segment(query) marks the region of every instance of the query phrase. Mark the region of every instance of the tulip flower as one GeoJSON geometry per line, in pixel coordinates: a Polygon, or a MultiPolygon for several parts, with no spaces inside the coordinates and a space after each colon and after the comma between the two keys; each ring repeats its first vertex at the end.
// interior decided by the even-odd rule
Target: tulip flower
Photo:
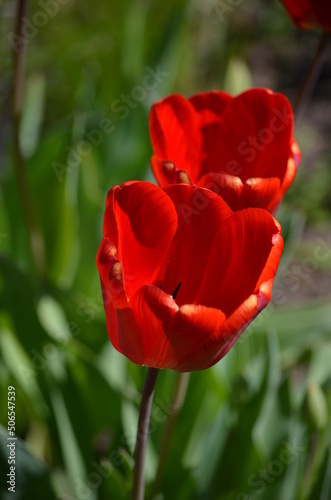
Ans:
{"type": "Polygon", "coordinates": [[[293,137],[293,114],[289,103],[285,96],[263,89],[251,89],[234,98],[226,93],[217,91],[198,94],[188,99],[180,95],[172,95],[153,105],[150,115],[150,133],[154,155],[151,162],[153,172],[161,187],[174,183],[186,183],[208,188],[221,195],[231,208],[235,211],[250,207],[260,207],[274,213],[295,177],[300,158],[300,151],[293,137]]]}
{"type": "Polygon", "coordinates": [[[318,26],[327,31],[331,31],[331,5],[329,0],[281,0],[296,26],[301,29],[311,29],[318,26]]]}
{"type": "Polygon", "coordinates": [[[205,188],[183,184],[174,184],[162,188],[146,182],[133,181],[113,188],[108,193],[104,217],[103,238],[96,258],[103,292],[108,334],[114,347],[134,363],[154,368],[166,368],[181,372],[205,369],[215,364],[228,352],[243,331],[270,300],[273,282],[283,247],[280,224],[267,211],[257,208],[233,212],[220,196],[205,188]]]}

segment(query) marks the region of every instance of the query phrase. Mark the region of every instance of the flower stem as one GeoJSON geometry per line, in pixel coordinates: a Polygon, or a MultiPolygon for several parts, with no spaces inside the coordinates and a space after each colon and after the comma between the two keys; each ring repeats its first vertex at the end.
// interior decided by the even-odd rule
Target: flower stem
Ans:
{"type": "Polygon", "coordinates": [[[45,260],[44,243],[42,234],[36,220],[29,192],[24,158],[22,154],[20,143],[20,130],[22,115],[25,59],[25,47],[26,41],[23,35],[23,21],[26,16],[27,6],[27,0],[19,0],[18,4],[16,26],[16,33],[18,41],[14,51],[13,106],[13,136],[15,160],[14,164],[17,186],[23,213],[28,233],[30,250],[33,263],[36,270],[39,275],[43,275],[45,268],[45,260]]]}
{"type": "Polygon", "coordinates": [[[143,500],[144,496],[145,483],[144,478],[145,460],[147,444],[147,440],[149,431],[149,422],[152,403],[156,379],[158,374],[159,370],[155,368],[148,368],[141,401],[138,424],[135,451],[134,456],[135,460],[134,473],[134,478],[132,494],[132,500],[143,500]]]}
{"type": "Polygon", "coordinates": [[[302,115],[304,105],[309,101],[311,97],[320,75],[324,62],[324,57],[326,52],[326,48],[331,34],[325,31],[322,34],[316,53],[307,74],[299,93],[296,101],[293,107],[294,113],[296,117],[297,123],[302,115]]]}
{"type": "Polygon", "coordinates": [[[179,413],[185,400],[190,376],[190,373],[179,373],[178,376],[173,399],[171,406],[172,411],[167,421],[161,445],[161,448],[158,466],[154,482],[152,487],[151,498],[158,493],[165,467],[168,454],[179,413]]]}

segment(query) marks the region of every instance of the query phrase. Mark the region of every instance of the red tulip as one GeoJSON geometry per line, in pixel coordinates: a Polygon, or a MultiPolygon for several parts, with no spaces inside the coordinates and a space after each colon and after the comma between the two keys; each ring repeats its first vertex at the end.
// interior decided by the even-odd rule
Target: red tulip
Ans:
{"type": "Polygon", "coordinates": [[[234,211],[250,207],[259,207],[274,212],[294,179],[300,156],[299,148],[293,138],[293,114],[289,103],[285,96],[263,89],[251,89],[234,98],[223,92],[214,91],[206,93],[201,93],[187,99],[180,95],[172,95],[153,105],[150,115],[150,131],[153,150],[152,169],[160,186],[175,183],[188,183],[209,188],[221,195],[234,211]]]}
{"type": "Polygon", "coordinates": [[[213,365],[226,354],[246,327],[270,301],[273,282],[283,247],[280,225],[267,211],[252,208],[234,213],[220,196],[207,189],[183,184],[161,188],[149,183],[134,181],[112,188],[107,195],[103,229],[103,240],[98,251],[97,262],[103,292],[108,334],[114,347],[136,364],[159,368],[169,368],[180,372],[204,369],[213,365]]]}
{"type": "Polygon", "coordinates": [[[281,0],[293,21],[300,29],[310,29],[317,25],[325,30],[330,31],[331,29],[331,5],[330,0],[281,0]]]}

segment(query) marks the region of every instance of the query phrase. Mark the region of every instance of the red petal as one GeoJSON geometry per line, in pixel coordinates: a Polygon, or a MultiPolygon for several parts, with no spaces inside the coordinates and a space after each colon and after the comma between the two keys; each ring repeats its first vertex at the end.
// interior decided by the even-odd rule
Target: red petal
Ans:
{"type": "Polygon", "coordinates": [[[118,328],[118,348],[113,342],[112,338],[113,336],[107,321],[107,329],[109,337],[114,347],[134,363],[141,365],[144,365],[145,354],[144,336],[136,321],[131,308],[124,309],[117,309],[116,311],[118,328]]]}
{"type": "MultiPolygon", "coordinates": [[[[116,220],[118,233],[118,251],[117,258],[122,264],[126,294],[130,298],[141,285],[153,283],[156,277],[171,244],[177,228],[177,215],[172,202],[163,190],[152,184],[144,182],[135,182],[122,185],[117,191],[116,200],[114,204],[114,212],[116,220]]],[[[108,235],[108,227],[106,223],[106,231],[108,235]]]]}
{"type": "MultiPolygon", "coordinates": [[[[154,153],[161,161],[168,161],[173,162],[178,170],[186,170],[194,183],[197,179],[200,171],[202,144],[199,117],[191,103],[181,95],[172,95],[153,105],[150,113],[149,124],[151,140],[154,153]]],[[[158,182],[165,182],[162,173],[155,172],[158,182]]]]}
{"type": "Polygon", "coordinates": [[[120,350],[119,345],[118,325],[117,318],[117,312],[113,302],[111,296],[107,290],[107,285],[104,281],[100,273],[100,278],[103,297],[105,311],[107,332],[110,340],[115,349],[119,351],[120,350]]]}
{"type": "Polygon", "coordinates": [[[297,169],[301,159],[301,154],[297,144],[295,141],[292,141],[291,149],[292,153],[291,157],[289,159],[287,164],[287,168],[282,185],[282,191],[283,195],[284,195],[294,181],[296,175],[297,169]]]}
{"type": "Polygon", "coordinates": [[[170,183],[177,183],[177,169],[174,163],[172,162],[162,160],[155,155],[153,155],[151,159],[151,167],[155,177],[159,186],[164,186],[170,183]]]}
{"type": "Polygon", "coordinates": [[[202,168],[201,173],[210,171],[210,165],[217,165],[218,169],[220,166],[221,152],[217,146],[221,131],[220,127],[221,117],[226,107],[233,99],[233,97],[223,92],[212,91],[214,92],[202,93],[198,94],[190,98],[190,100],[199,114],[201,127],[203,138],[203,145],[202,168]]]}
{"type": "Polygon", "coordinates": [[[288,160],[291,155],[291,146],[293,131],[293,114],[289,103],[285,96],[263,89],[252,89],[241,94],[231,101],[225,108],[213,145],[209,145],[208,157],[205,162],[205,171],[224,172],[232,174],[239,175],[243,182],[250,178],[257,177],[277,177],[282,181],[285,175],[288,160]]]}
{"type": "Polygon", "coordinates": [[[239,337],[258,313],[266,306],[268,302],[264,296],[260,293],[256,295],[252,295],[244,301],[234,313],[227,320],[221,311],[201,306],[183,306],[174,318],[169,339],[168,355],[175,351],[178,355],[176,365],[171,367],[180,372],[205,369],[212,366],[222,358],[231,348],[239,337]],[[190,342],[190,331],[192,333],[190,342]]]}
{"type": "Polygon", "coordinates": [[[191,179],[188,174],[185,170],[179,170],[174,163],[169,161],[165,162],[154,155],[151,160],[151,167],[157,181],[160,186],[165,186],[169,184],[176,184],[183,183],[187,184],[192,185],[191,179]]]}
{"type": "Polygon", "coordinates": [[[238,308],[223,324],[210,343],[209,348],[209,357],[208,364],[206,364],[205,368],[212,366],[225,356],[233,346],[240,336],[255,318],[259,312],[263,310],[270,300],[270,297],[265,296],[261,290],[257,293],[252,295],[243,302],[238,308]]]}
{"type": "Polygon", "coordinates": [[[326,30],[331,30],[331,18],[330,3],[325,0],[282,0],[282,1],[289,13],[294,23],[301,29],[311,29],[316,24],[318,24],[326,30]]]}
{"type": "Polygon", "coordinates": [[[179,311],[175,314],[170,328],[171,332],[168,338],[168,342],[162,361],[162,367],[170,368],[181,372],[204,369],[210,361],[210,352],[207,346],[210,345],[215,334],[221,327],[225,320],[225,316],[222,311],[197,305],[183,305],[179,311]]]}
{"type": "Polygon", "coordinates": [[[280,235],[280,226],[269,213],[261,209],[247,209],[235,213],[223,222],[220,227],[210,254],[205,273],[198,293],[195,302],[224,311],[227,317],[233,313],[251,294],[256,293],[261,283],[261,278],[265,281],[274,278],[283,247],[283,241],[280,235]]]}
{"type": "Polygon", "coordinates": [[[206,369],[220,360],[231,348],[239,337],[263,308],[268,304],[270,297],[265,296],[261,286],[261,290],[246,299],[231,316],[227,319],[222,311],[207,307],[195,305],[185,305],[174,315],[168,338],[168,343],[159,367],[168,368],[181,372],[206,369]]]}
{"type": "MultiPolygon", "coordinates": [[[[104,238],[99,248],[97,256],[97,265],[100,276],[106,318],[107,330],[109,338],[114,348],[128,357],[134,362],[139,363],[142,355],[139,351],[139,340],[134,347],[131,340],[132,332],[137,331],[137,326],[135,322],[131,311],[129,307],[123,284],[121,264],[116,258],[117,249],[108,239],[104,238]]],[[[137,340],[140,335],[136,335],[137,340]]]]}
{"type": "Polygon", "coordinates": [[[115,213],[115,206],[118,194],[119,186],[114,186],[107,194],[104,217],[103,226],[103,236],[114,244],[117,249],[118,246],[118,234],[116,218],[115,213]]]}
{"type": "Polygon", "coordinates": [[[166,259],[164,267],[160,271],[157,282],[167,293],[172,294],[180,283],[182,283],[176,301],[179,305],[193,303],[201,281],[218,226],[228,217],[232,216],[232,211],[220,197],[208,190],[201,188],[193,187],[182,184],[168,186],[163,188],[173,202],[177,212],[178,220],[178,229],[166,259]]]}
{"type": "Polygon", "coordinates": [[[296,0],[282,0],[282,4],[283,3],[287,9],[293,21],[298,27],[303,29],[311,27],[314,22],[314,18],[312,14],[311,0],[300,0],[300,2],[296,0]]]}
{"type": "Polygon", "coordinates": [[[280,201],[283,195],[279,178],[260,178],[248,179],[244,184],[239,177],[226,174],[209,173],[205,175],[199,180],[198,185],[209,189],[218,194],[223,198],[233,211],[236,211],[251,207],[254,208],[264,208],[271,213],[280,201]]]}
{"type": "Polygon", "coordinates": [[[116,259],[117,249],[107,238],[104,238],[99,248],[97,255],[97,265],[103,287],[103,298],[106,307],[106,302],[111,300],[116,308],[124,308],[128,306],[128,302],[123,283],[123,272],[121,263],[116,259]]]}
{"type": "Polygon", "coordinates": [[[266,263],[258,281],[255,289],[254,293],[262,293],[264,298],[269,302],[271,298],[272,292],[272,286],[278,267],[284,244],[283,239],[281,235],[281,228],[278,222],[275,220],[279,232],[274,234],[272,238],[272,247],[266,263]]]}
{"type": "Polygon", "coordinates": [[[254,207],[259,208],[263,208],[271,212],[277,207],[282,198],[283,194],[281,190],[281,184],[279,178],[252,178],[254,179],[249,179],[245,182],[241,199],[241,208],[254,207]]]}
{"type": "Polygon", "coordinates": [[[223,173],[208,173],[201,177],[197,185],[209,189],[215,193],[221,196],[233,211],[236,211],[241,208],[241,197],[244,186],[240,178],[236,176],[223,173]]]}
{"type": "Polygon", "coordinates": [[[126,356],[133,362],[139,364],[143,364],[144,358],[144,352],[143,335],[136,322],[127,300],[121,276],[114,282],[112,268],[115,261],[119,264],[114,255],[116,248],[108,240],[104,239],[101,244],[97,256],[97,264],[100,277],[106,318],[107,332],[110,340],[114,348],[126,356]]]}
{"type": "Polygon", "coordinates": [[[199,112],[201,128],[205,126],[218,121],[222,114],[226,106],[233,100],[232,96],[224,92],[216,91],[209,91],[211,92],[200,93],[193,96],[188,100],[193,104],[195,109],[199,112]]]}
{"type": "Polygon", "coordinates": [[[158,288],[153,286],[144,286],[135,293],[130,302],[134,317],[142,332],[144,348],[144,359],[143,364],[152,367],[159,367],[164,368],[162,361],[168,341],[168,332],[171,321],[178,309],[177,305],[171,296],[158,288]]]}
{"type": "MultiPolygon", "coordinates": [[[[146,337],[145,333],[149,327],[155,326],[150,317],[146,317],[147,322],[140,328],[132,311],[125,293],[121,275],[115,278],[113,270],[114,264],[120,264],[113,256],[112,249],[116,248],[109,241],[104,239],[99,249],[97,259],[98,270],[100,274],[106,318],[108,336],[115,349],[127,357],[133,362],[142,365],[144,364],[146,357],[146,346],[145,348],[146,337]],[[108,259],[112,256],[112,260],[108,259]]],[[[167,295],[166,297],[171,298],[167,295]]]]}
{"type": "MultiPolygon", "coordinates": [[[[197,305],[185,305],[176,311],[176,306],[173,300],[157,288],[145,287],[134,296],[134,313],[143,333],[141,334],[133,328],[127,325],[125,329],[131,328],[134,333],[132,340],[132,346],[137,342],[139,354],[144,350],[144,362],[141,355],[139,364],[182,372],[205,369],[213,365],[227,353],[241,334],[255,317],[269,302],[270,296],[265,296],[262,290],[264,284],[259,291],[245,300],[233,314],[227,319],[222,311],[215,309],[197,305]],[[141,335],[143,336],[143,349],[142,344],[141,335]]],[[[132,351],[128,357],[132,359],[135,354],[135,350],[133,346],[132,351]]]]}

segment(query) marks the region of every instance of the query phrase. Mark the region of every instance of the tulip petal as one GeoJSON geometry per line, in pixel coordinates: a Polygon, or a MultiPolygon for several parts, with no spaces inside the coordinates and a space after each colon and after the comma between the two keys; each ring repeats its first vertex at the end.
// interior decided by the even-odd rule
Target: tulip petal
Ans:
{"type": "Polygon", "coordinates": [[[175,163],[169,161],[165,161],[159,158],[154,154],[151,159],[151,167],[154,175],[157,181],[160,186],[164,186],[168,184],[177,183],[177,174],[178,170],[176,167],[175,163]]]}
{"type": "Polygon", "coordinates": [[[229,317],[251,294],[256,293],[261,283],[261,278],[265,281],[274,278],[282,251],[283,241],[280,235],[280,226],[269,213],[261,209],[247,209],[235,213],[221,224],[210,252],[209,258],[201,285],[196,297],[195,303],[220,309],[229,317]]]}
{"type": "MultiPolygon", "coordinates": [[[[162,361],[168,341],[168,332],[172,319],[178,310],[178,306],[171,296],[158,288],[150,285],[147,285],[142,287],[135,293],[130,302],[133,314],[138,325],[143,333],[142,337],[144,346],[144,359],[142,364],[152,367],[164,367],[162,361]]],[[[141,342],[138,337],[137,342],[141,342]]]]}
{"type": "Polygon", "coordinates": [[[200,126],[204,127],[213,123],[218,122],[225,108],[233,99],[231,95],[225,92],[217,91],[211,91],[207,92],[199,93],[191,97],[189,100],[193,105],[195,109],[198,113],[200,118],[200,126]]]}
{"type": "Polygon", "coordinates": [[[221,117],[227,105],[233,101],[233,97],[224,92],[212,91],[213,92],[200,93],[191,97],[190,101],[193,105],[199,114],[201,130],[202,130],[203,140],[202,173],[209,170],[208,165],[220,165],[220,161],[222,156],[218,144],[219,137],[222,132],[220,127],[221,121],[221,117]]]}
{"type": "Polygon", "coordinates": [[[254,177],[277,177],[282,181],[286,172],[293,132],[293,114],[289,103],[285,96],[263,89],[252,89],[241,94],[232,100],[225,108],[213,142],[208,145],[208,154],[205,160],[203,168],[204,172],[224,172],[232,174],[234,165],[240,170],[236,172],[244,182],[248,179],[254,177]]]}
{"type": "Polygon", "coordinates": [[[170,368],[181,372],[205,369],[212,366],[222,358],[231,348],[238,338],[260,310],[264,308],[267,303],[263,298],[256,295],[252,295],[227,319],[222,311],[204,306],[183,306],[175,316],[171,328],[171,336],[169,336],[168,359],[164,358],[163,363],[170,361],[173,357],[172,352],[177,353],[177,363],[170,368]]]}
{"type": "MultiPolygon", "coordinates": [[[[107,290],[107,281],[104,282],[103,278],[100,274],[100,279],[105,311],[107,332],[110,340],[113,346],[116,350],[120,351],[119,342],[118,326],[117,317],[117,312],[114,304],[112,300],[111,296],[107,290]]],[[[100,269],[98,265],[99,273],[100,273],[100,269]]]]}
{"type": "Polygon", "coordinates": [[[237,211],[241,205],[241,197],[244,186],[240,178],[236,176],[223,173],[208,173],[201,177],[197,185],[209,189],[215,193],[221,196],[226,203],[230,206],[232,210],[237,211]]]}
{"type": "Polygon", "coordinates": [[[207,352],[206,348],[215,334],[220,329],[226,318],[223,312],[219,310],[198,305],[191,304],[182,306],[173,318],[168,337],[168,343],[165,349],[161,360],[162,366],[171,368],[177,371],[190,371],[203,369],[208,363],[210,353],[207,352]]]}
{"type": "Polygon", "coordinates": [[[121,263],[116,258],[117,248],[106,238],[104,238],[99,248],[97,256],[97,266],[99,271],[105,311],[108,336],[114,348],[128,357],[135,363],[142,364],[144,357],[144,351],[141,345],[143,335],[136,324],[125,293],[124,288],[121,263]],[[131,339],[136,338],[135,342],[131,339]]]}
{"type": "MultiPolygon", "coordinates": [[[[154,152],[161,162],[168,161],[173,162],[178,170],[186,170],[191,178],[192,182],[196,181],[199,175],[201,166],[202,138],[199,118],[192,104],[182,96],[174,94],[152,106],[149,119],[149,124],[151,140],[154,152]]],[[[153,170],[160,185],[165,181],[162,172],[159,176],[158,170],[153,170]]]]}
{"type": "Polygon", "coordinates": [[[97,266],[103,286],[103,297],[104,303],[111,300],[116,308],[124,308],[128,307],[128,300],[125,292],[123,280],[123,272],[121,263],[116,259],[117,249],[107,238],[103,238],[97,254],[97,266]]]}
{"type": "Polygon", "coordinates": [[[181,287],[175,301],[180,305],[193,303],[201,281],[218,226],[233,213],[223,199],[207,189],[182,184],[168,186],[163,189],[172,201],[177,212],[178,222],[178,228],[163,267],[161,269],[156,284],[163,287],[161,288],[171,295],[181,282],[181,287]]]}
{"type": "Polygon", "coordinates": [[[264,208],[271,212],[278,204],[282,197],[280,182],[279,178],[258,178],[248,179],[244,184],[239,177],[223,173],[210,173],[205,175],[199,180],[198,185],[209,189],[221,196],[231,208],[234,212],[249,207],[264,208]]]}
{"type": "Polygon", "coordinates": [[[178,307],[172,297],[155,287],[147,285],[140,288],[133,296],[129,304],[124,308],[115,308],[113,300],[113,295],[109,293],[107,288],[101,279],[107,323],[107,331],[111,342],[115,349],[137,364],[153,367],[159,367],[161,355],[164,347],[167,343],[167,332],[172,318],[178,309],[178,307]]]}
{"type": "Polygon", "coordinates": [[[277,207],[283,196],[281,189],[281,184],[279,179],[274,177],[268,178],[254,178],[248,179],[244,184],[241,199],[240,208],[250,207],[263,208],[271,213],[277,207]]]}
{"type": "Polygon", "coordinates": [[[284,195],[294,180],[297,170],[299,164],[301,160],[301,153],[297,144],[296,141],[292,140],[291,150],[292,154],[288,161],[287,166],[286,174],[285,174],[282,185],[282,192],[284,195]]]}
{"type": "Polygon", "coordinates": [[[115,218],[118,235],[118,247],[117,260],[121,262],[123,268],[125,292],[129,298],[144,284],[152,283],[157,275],[162,264],[164,257],[167,253],[177,229],[177,215],[172,202],[163,190],[152,184],[144,182],[133,182],[124,184],[120,188],[116,188],[115,193],[111,215],[107,212],[105,216],[105,225],[104,234],[113,235],[113,222],[115,218]]]}
{"type": "Polygon", "coordinates": [[[212,366],[225,356],[240,336],[258,314],[270,302],[270,295],[264,295],[264,284],[260,290],[250,296],[226,319],[225,314],[220,310],[197,305],[183,305],[173,317],[168,336],[168,342],[163,352],[163,356],[159,362],[159,367],[172,369],[179,372],[183,372],[206,369],[212,366]]]}
{"type": "Polygon", "coordinates": [[[119,190],[119,186],[115,186],[109,190],[106,200],[104,216],[103,225],[103,236],[111,242],[112,242],[117,249],[118,246],[118,232],[115,212],[116,208],[117,197],[119,190]]]}
{"type": "Polygon", "coordinates": [[[214,336],[206,347],[208,362],[204,368],[208,368],[212,366],[225,356],[233,346],[241,335],[255,318],[259,312],[263,310],[270,301],[270,296],[265,296],[261,288],[258,293],[253,294],[244,301],[223,324],[219,330],[214,336]]]}
{"type": "Polygon", "coordinates": [[[324,0],[282,0],[282,1],[293,21],[300,29],[309,29],[313,28],[315,24],[320,25],[325,30],[331,30],[331,15],[329,2],[324,0]]]}
{"type": "Polygon", "coordinates": [[[191,179],[189,175],[186,170],[181,170],[176,167],[175,163],[168,161],[164,161],[160,159],[155,155],[151,158],[151,167],[155,177],[157,179],[160,186],[165,186],[169,184],[177,184],[184,183],[190,185],[192,185],[191,179]]]}

